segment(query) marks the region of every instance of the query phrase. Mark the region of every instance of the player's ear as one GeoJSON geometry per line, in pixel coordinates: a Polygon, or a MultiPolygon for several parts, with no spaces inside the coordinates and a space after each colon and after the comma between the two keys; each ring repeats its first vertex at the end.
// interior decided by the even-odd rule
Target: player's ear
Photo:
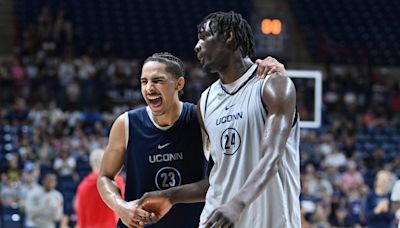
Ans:
{"type": "Polygon", "coordinates": [[[185,80],[183,76],[182,76],[178,78],[176,84],[176,89],[179,91],[183,89],[185,84],[185,80]]]}
{"type": "Polygon", "coordinates": [[[226,39],[226,44],[229,48],[234,49],[236,49],[237,45],[237,43],[232,31],[231,31],[227,34],[226,39]]]}

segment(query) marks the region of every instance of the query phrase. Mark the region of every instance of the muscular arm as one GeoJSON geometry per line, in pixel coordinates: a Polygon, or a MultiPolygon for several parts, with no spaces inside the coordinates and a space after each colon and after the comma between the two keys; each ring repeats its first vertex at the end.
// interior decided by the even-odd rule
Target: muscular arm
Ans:
{"type": "Polygon", "coordinates": [[[206,193],[209,186],[209,183],[208,178],[203,179],[203,180],[193,183],[180,186],[178,186],[165,190],[166,197],[167,196],[170,200],[171,204],[173,205],[177,203],[191,203],[204,202],[206,193]]]}
{"type": "Polygon", "coordinates": [[[292,127],[295,110],[296,100],[295,88],[289,77],[274,74],[269,78],[268,78],[263,91],[263,98],[268,110],[268,115],[263,136],[261,142],[261,150],[264,155],[253,171],[251,172],[244,185],[234,198],[243,208],[247,206],[256,199],[265,188],[273,176],[278,170],[278,164],[285,149],[286,143],[292,127]]]}
{"type": "Polygon", "coordinates": [[[172,195],[176,196],[171,198],[173,204],[174,203],[189,203],[204,202],[207,191],[209,186],[209,182],[208,178],[206,178],[202,180],[194,183],[181,186],[177,187],[178,188],[171,190],[175,193],[172,195]],[[176,199],[178,195],[179,199],[176,199]]]}
{"type": "MultiPolygon", "coordinates": [[[[209,186],[208,178],[201,181],[171,188],[166,190],[156,191],[145,193],[138,203],[139,207],[147,211],[153,213],[150,219],[151,223],[155,223],[166,215],[170,210],[174,204],[179,203],[190,203],[203,202],[205,198],[206,193],[209,186]]],[[[142,221],[147,224],[149,222],[142,221]]]]}
{"type": "Polygon", "coordinates": [[[97,183],[98,190],[103,200],[118,216],[127,227],[142,227],[145,222],[149,220],[150,214],[142,209],[138,208],[137,200],[127,202],[121,197],[120,190],[114,180],[115,177],[120,170],[123,164],[126,150],[125,145],[125,134],[124,115],[120,115],[113,125],[110,133],[108,146],[105,151],[100,169],[99,176],[97,183]]]}
{"type": "Polygon", "coordinates": [[[119,189],[113,181],[116,176],[120,170],[123,164],[125,153],[125,142],[124,121],[123,114],[117,118],[117,119],[113,125],[110,134],[109,138],[109,142],[104,154],[97,183],[98,190],[104,202],[112,209],[117,212],[118,210],[118,204],[124,201],[121,196],[119,189]]]}

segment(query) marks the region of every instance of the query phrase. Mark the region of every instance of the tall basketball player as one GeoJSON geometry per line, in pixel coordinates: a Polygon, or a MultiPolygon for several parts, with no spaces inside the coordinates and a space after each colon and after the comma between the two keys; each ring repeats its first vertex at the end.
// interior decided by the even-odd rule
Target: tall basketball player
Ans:
{"type": "Polygon", "coordinates": [[[300,190],[299,145],[299,121],[296,109],[296,97],[294,85],[288,77],[277,74],[269,74],[264,81],[255,77],[257,66],[248,59],[254,52],[254,40],[249,24],[239,14],[232,12],[226,13],[218,12],[208,15],[198,26],[198,42],[195,47],[199,60],[205,69],[219,74],[219,79],[203,92],[198,108],[206,137],[205,143],[210,153],[209,160],[213,164],[207,184],[203,181],[163,191],[148,193],[139,202],[142,208],[155,213],[156,219],[162,217],[174,203],[195,202],[204,196],[204,189],[208,188],[205,198],[205,205],[200,218],[200,227],[269,227],[301,227],[299,198],[300,190]]]}
{"type": "MultiPolygon", "coordinates": [[[[119,116],[113,125],[110,133],[108,146],[104,155],[97,186],[103,199],[109,207],[115,211],[120,218],[118,227],[140,227],[144,225],[139,221],[148,222],[149,213],[137,207],[137,201],[145,192],[165,189],[202,180],[204,176],[205,159],[203,154],[200,127],[197,120],[194,104],[180,102],[178,94],[184,88],[184,66],[179,59],[168,53],[159,53],[151,56],[145,60],[141,74],[141,92],[148,106],[132,110],[119,116]],[[117,187],[111,182],[124,164],[126,171],[126,181],[125,196],[123,200],[117,187]]],[[[171,209],[169,214],[152,227],[180,227],[189,228],[198,226],[198,219],[204,204],[196,203],[197,204],[177,205],[171,209]]],[[[285,71],[280,63],[270,58],[259,63],[264,71],[285,71]]]]}

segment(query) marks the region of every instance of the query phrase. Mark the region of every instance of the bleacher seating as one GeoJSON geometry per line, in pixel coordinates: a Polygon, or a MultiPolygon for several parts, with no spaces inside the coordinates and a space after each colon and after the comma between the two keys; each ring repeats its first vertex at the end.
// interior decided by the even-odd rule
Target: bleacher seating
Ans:
{"type": "Polygon", "coordinates": [[[81,180],[91,172],[91,167],[90,167],[88,159],[86,158],[79,157],[76,162],[76,170],[79,176],[80,180],[81,180]]]}
{"type": "Polygon", "coordinates": [[[345,63],[350,64],[358,63],[384,65],[395,65],[400,63],[400,21],[400,1],[384,0],[380,1],[378,5],[374,0],[297,0],[288,0],[290,7],[294,13],[294,17],[301,29],[306,42],[313,57],[315,62],[345,63]]]}
{"type": "Polygon", "coordinates": [[[61,0],[48,1],[42,0],[21,0],[15,2],[15,7],[18,31],[20,35],[27,26],[36,20],[41,8],[48,6],[54,16],[59,9],[64,9],[72,20],[75,32],[74,40],[77,51],[84,50],[90,46],[99,51],[106,42],[111,43],[113,53],[120,56],[135,57],[145,57],[154,52],[168,51],[182,57],[196,57],[193,49],[197,39],[196,27],[203,17],[214,11],[226,11],[233,10],[241,13],[244,17],[249,19],[251,5],[250,1],[233,0],[229,1],[219,0],[208,0],[200,1],[190,0],[186,1],[146,0],[137,0],[131,1],[127,0],[115,1],[107,0],[103,1],[89,0],[82,1],[76,0],[65,1],[61,0]]]}

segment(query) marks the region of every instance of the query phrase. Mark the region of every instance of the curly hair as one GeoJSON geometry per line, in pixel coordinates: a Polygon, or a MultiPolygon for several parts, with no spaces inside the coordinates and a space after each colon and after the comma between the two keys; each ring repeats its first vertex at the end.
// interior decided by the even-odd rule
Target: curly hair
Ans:
{"type": "Polygon", "coordinates": [[[249,24],[241,15],[241,14],[231,11],[229,12],[216,12],[212,13],[205,17],[202,21],[197,27],[199,31],[205,29],[205,24],[210,20],[209,26],[212,34],[216,34],[222,37],[222,39],[227,39],[231,31],[234,36],[237,45],[236,48],[238,48],[243,56],[253,57],[255,50],[255,45],[253,33],[251,28],[249,24]]]}

